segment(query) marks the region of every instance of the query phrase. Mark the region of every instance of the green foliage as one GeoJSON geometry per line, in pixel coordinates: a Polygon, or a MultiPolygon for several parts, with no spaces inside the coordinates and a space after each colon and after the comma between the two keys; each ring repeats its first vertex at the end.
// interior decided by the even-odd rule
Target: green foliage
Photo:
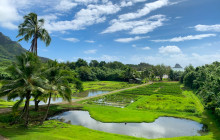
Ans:
{"type": "Polygon", "coordinates": [[[198,94],[202,100],[206,108],[210,109],[216,113],[218,116],[218,109],[220,106],[220,63],[218,62],[211,63],[213,64],[198,67],[196,68],[191,67],[193,66],[186,67],[182,77],[184,85],[188,87],[192,88],[196,90],[196,94],[198,94]]]}
{"type": "Polygon", "coordinates": [[[18,26],[19,29],[17,37],[23,36],[24,37],[18,40],[20,41],[24,40],[28,42],[31,38],[32,39],[31,44],[30,51],[34,53],[35,54],[37,54],[37,42],[38,38],[42,41],[46,43],[46,46],[50,46],[49,45],[51,41],[51,38],[49,34],[46,29],[43,28],[44,24],[44,19],[39,19],[38,21],[38,17],[37,14],[33,13],[29,13],[29,14],[24,16],[24,22],[18,26]]]}

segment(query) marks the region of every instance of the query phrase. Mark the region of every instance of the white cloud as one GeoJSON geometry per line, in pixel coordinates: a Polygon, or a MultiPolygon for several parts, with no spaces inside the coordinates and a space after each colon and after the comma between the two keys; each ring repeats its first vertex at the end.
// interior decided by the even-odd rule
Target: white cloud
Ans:
{"type": "Polygon", "coordinates": [[[129,13],[123,14],[119,16],[119,20],[129,20],[139,18],[148,14],[152,11],[162,7],[168,5],[169,0],[159,0],[157,1],[145,4],[144,8],[139,10],[138,11],[133,13],[129,13]]]}
{"type": "Polygon", "coordinates": [[[94,54],[98,51],[94,49],[92,50],[87,50],[83,52],[86,54],[94,54]]]}
{"type": "Polygon", "coordinates": [[[144,2],[148,0],[123,0],[122,2],[121,0],[120,6],[122,7],[126,7],[134,5],[134,4],[140,2],[144,2]]]}
{"type": "Polygon", "coordinates": [[[95,43],[95,41],[93,40],[85,40],[85,42],[90,43],[95,43]]]}
{"type": "Polygon", "coordinates": [[[134,44],[131,46],[135,48],[137,46],[134,44]]]}
{"type": "Polygon", "coordinates": [[[111,33],[119,31],[125,31],[130,30],[129,34],[145,34],[152,31],[157,28],[161,26],[163,26],[163,22],[167,20],[164,15],[155,15],[146,19],[137,21],[125,21],[115,20],[111,21],[111,26],[110,26],[101,33],[111,33]]]}
{"type": "Polygon", "coordinates": [[[200,25],[196,25],[194,28],[198,31],[207,31],[220,32],[220,24],[210,25],[204,25],[198,24],[200,25]]]}
{"type": "Polygon", "coordinates": [[[148,47],[143,47],[142,50],[150,50],[152,48],[148,47]]]}
{"type": "Polygon", "coordinates": [[[131,38],[133,37],[127,38],[121,38],[115,39],[116,42],[127,43],[132,41],[141,40],[139,39],[150,38],[148,36],[146,37],[134,36],[136,37],[131,38]]]}
{"type": "Polygon", "coordinates": [[[72,8],[77,6],[77,3],[75,3],[70,0],[61,0],[58,5],[56,5],[55,9],[59,11],[68,11],[72,9],[72,8]]]}
{"type": "Polygon", "coordinates": [[[200,34],[198,35],[191,35],[183,37],[179,36],[181,37],[170,38],[172,39],[158,40],[151,40],[154,42],[180,42],[190,40],[198,40],[209,37],[214,37],[217,35],[215,34],[200,34]]]}
{"type": "Polygon", "coordinates": [[[89,26],[95,24],[104,22],[106,19],[106,15],[109,15],[117,13],[120,9],[120,8],[118,5],[114,4],[111,3],[113,2],[109,2],[104,4],[98,5],[89,4],[86,9],[82,9],[78,12],[76,14],[74,19],[69,21],[70,20],[62,21],[51,21],[47,23],[46,28],[51,31],[57,31],[72,30],[76,30],[85,29],[86,26],[89,26]]]}
{"type": "Polygon", "coordinates": [[[16,5],[14,5],[13,1],[5,0],[0,0],[0,26],[10,29],[17,29],[17,25],[15,23],[20,20],[23,18],[19,15],[17,8],[16,10],[16,5]]]}
{"type": "Polygon", "coordinates": [[[62,38],[62,40],[65,40],[70,42],[74,42],[74,43],[79,41],[79,39],[75,38],[62,38]]]}
{"type": "Polygon", "coordinates": [[[181,53],[181,49],[179,47],[175,46],[167,46],[165,47],[163,46],[159,48],[159,53],[167,55],[170,54],[177,54],[181,53]]]}

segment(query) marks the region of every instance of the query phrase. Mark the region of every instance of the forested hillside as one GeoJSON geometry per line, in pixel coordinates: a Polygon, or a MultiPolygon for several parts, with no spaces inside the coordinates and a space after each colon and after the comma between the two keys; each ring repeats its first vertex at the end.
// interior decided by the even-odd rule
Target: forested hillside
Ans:
{"type": "Polygon", "coordinates": [[[20,44],[15,41],[13,41],[8,37],[4,35],[4,34],[0,32],[0,62],[7,60],[14,60],[16,55],[20,55],[22,53],[26,51],[20,44]]]}

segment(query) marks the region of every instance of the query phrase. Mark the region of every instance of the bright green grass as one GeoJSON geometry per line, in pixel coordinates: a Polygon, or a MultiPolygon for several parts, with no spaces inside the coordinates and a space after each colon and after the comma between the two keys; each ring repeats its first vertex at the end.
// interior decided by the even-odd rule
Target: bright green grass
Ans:
{"type": "Polygon", "coordinates": [[[120,89],[131,87],[136,85],[138,84],[130,84],[126,82],[110,81],[90,81],[88,82],[83,82],[84,91],[93,89],[98,90],[102,90],[111,91],[115,90],[120,89]]]}
{"type": "Polygon", "coordinates": [[[158,110],[166,112],[173,112],[177,111],[182,112],[186,112],[200,114],[202,113],[200,108],[202,107],[197,105],[193,99],[187,96],[175,96],[171,95],[153,94],[155,95],[145,96],[143,97],[134,103],[128,106],[128,108],[136,109],[141,110],[158,110]]]}
{"type": "Polygon", "coordinates": [[[15,102],[11,101],[6,101],[2,99],[0,99],[0,108],[5,108],[12,107],[13,106],[15,102]]]}

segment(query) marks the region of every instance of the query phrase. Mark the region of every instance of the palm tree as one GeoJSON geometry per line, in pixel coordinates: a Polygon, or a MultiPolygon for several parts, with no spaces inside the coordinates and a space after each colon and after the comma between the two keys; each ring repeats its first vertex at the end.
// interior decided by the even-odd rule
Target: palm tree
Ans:
{"type": "Polygon", "coordinates": [[[40,63],[39,59],[32,53],[26,53],[19,56],[18,55],[16,61],[13,65],[8,68],[8,71],[12,77],[12,79],[4,82],[7,82],[2,87],[0,91],[0,96],[4,96],[6,95],[8,96],[8,100],[18,97],[20,97],[20,100],[14,104],[13,109],[13,111],[17,110],[17,109],[22,103],[25,98],[25,105],[21,114],[20,118],[23,117],[25,121],[25,126],[28,126],[29,120],[29,102],[32,95],[36,92],[44,92],[44,85],[45,85],[44,81],[40,75],[39,76],[40,63]]]}
{"type": "Polygon", "coordinates": [[[18,33],[17,37],[23,36],[24,37],[18,40],[20,41],[24,40],[28,42],[31,38],[32,39],[31,43],[31,47],[30,47],[29,51],[32,52],[37,55],[37,42],[38,38],[47,44],[46,45],[46,46],[50,46],[49,45],[51,41],[51,38],[47,30],[43,28],[44,24],[44,19],[40,19],[38,20],[37,14],[33,13],[29,13],[29,14],[23,17],[24,18],[24,22],[18,26],[19,30],[19,35],[18,33]]]}
{"type": "MultiPolygon", "coordinates": [[[[37,55],[37,42],[38,38],[47,44],[46,45],[46,46],[50,46],[49,45],[51,41],[51,38],[49,34],[46,29],[43,28],[44,24],[44,19],[40,19],[38,20],[37,14],[33,13],[29,13],[29,14],[23,17],[24,18],[24,22],[18,26],[19,30],[19,35],[18,33],[17,37],[23,36],[24,37],[18,40],[20,41],[24,40],[28,42],[31,38],[32,39],[31,43],[31,47],[30,47],[29,51],[37,55]]],[[[38,100],[39,95],[36,94],[34,101],[35,103],[35,109],[37,112],[38,108],[38,105],[40,101],[41,100],[38,100]]]]}
{"type": "Polygon", "coordinates": [[[60,67],[59,67],[57,62],[55,61],[49,61],[48,64],[48,69],[49,70],[45,71],[45,76],[48,81],[47,88],[47,95],[49,98],[49,99],[46,112],[44,117],[43,118],[41,122],[42,125],[45,120],[46,120],[48,113],[50,105],[52,95],[55,95],[53,96],[59,95],[64,99],[70,102],[71,100],[71,89],[70,89],[68,80],[67,80],[69,77],[68,73],[65,73],[60,70],[60,67]]]}

